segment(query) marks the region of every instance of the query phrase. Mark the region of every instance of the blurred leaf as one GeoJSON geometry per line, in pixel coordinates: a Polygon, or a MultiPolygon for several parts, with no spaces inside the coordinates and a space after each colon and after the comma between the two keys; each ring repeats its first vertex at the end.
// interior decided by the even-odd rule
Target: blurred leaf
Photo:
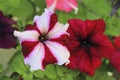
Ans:
{"type": "Polygon", "coordinates": [[[34,12],[34,8],[32,3],[28,0],[14,0],[16,1],[10,0],[5,1],[7,0],[0,0],[0,10],[1,10],[6,14],[10,14],[14,16],[17,16],[19,18],[27,18],[31,16],[34,12]]]}
{"type": "Polygon", "coordinates": [[[19,7],[20,3],[20,0],[7,0],[8,4],[13,7],[19,7]]]}
{"type": "Polygon", "coordinates": [[[66,72],[67,74],[68,69],[63,66],[60,66],[56,65],[56,67],[57,75],[61,77],[65,76],[66,72]]]}
{"type": "Polygon", "coordinates": [[[107,0],[83,0],[84,3],[87,8],[91,11],[95,12],[97,14],[103,13],[104,12],[108,14],[108,16],[111,9],[110,2],[107,0]],[[92,4],[92,5],[91,6],[91,4],[92,4]]]}
{"type": "Polygon", "coordinates": [[[36,7],[37,12],[39,15],[43,13],[45,8],[46,8],[46,5],[45,0],[35,0],[33,1],[36,7]]]}
{"type": "Polygon", "coordinates": [[[13,79],[12,79],[6,76],[2,76],[4,77],[0,78],[0,80],[15,80],[13,79]]]}
{"type": "Polygon", "coordinates": [[[24,73],[23,76],[24,80],[33,80],[33,74],[31,73],[24,73]]]}
{"type": "Polygon", "coordinates": [[[33,73],[35,77],[42,79],[45,77],[44,71],[40,70],[36,70],[38,71],[34,71],[33,73]]]}
{"type": "MultiPolygon", "coordinates": [[[[94,76],[88,76],[87,74],[86,79],[87,80],[116,80],[114,76],[112,75],[110,75],[107,73],[111,71],[108,70],[110,70],[109,66],[111,65],[106,65],[105,63],[97,70],[96,71],[94,76]]],[[[112,72],[110,73],[112,74],[112,72]]]]}
{"type": "Polygon", "coordinates": [[[3,68],[1,63],[0,65],[0,73],[2,73],[3,68]]]}
{"type": "Polygon", "coordinates": [[[21,18],[26,18],[31,16],[34,12],[34,8],[32,4],[29,0],[20,0],[19,5],[20,6],[16,7],[9,6],[10,10],[9,8],[8,13],[21,18]]]}
{"type": "Polygon", "coordinates": [[[26,67],[23,61],[23,56],[21,52],[19,51],[14,54],[16,54],[11,61],[9,68],[9,70],[11,70],[20,74],[23,74],[27,72],[26,67]]]}
{"type": "Polygon", "coordinates": [[[109,35],[110,36],[116,36],[120,35],[120,22],[119,24],[120,19],[119,19],[115,17],[111,17],[113,18],[108,18],[106,21],[106,29],[105,34],[109,35]]]}
{"type": "Polygon", "coordinates": [[[47,77],[51,79],[56,79],[57,77],[55,67],[51,64],[49,65],[47,65],[44,72],[47,77]]]}
{"type": "Polygon", "coordinates": [[[76,70],[72,70],[70,68],[67,74],[72,78],[72,79],[77,77],[78,76],[80,72],[76,70]]]}

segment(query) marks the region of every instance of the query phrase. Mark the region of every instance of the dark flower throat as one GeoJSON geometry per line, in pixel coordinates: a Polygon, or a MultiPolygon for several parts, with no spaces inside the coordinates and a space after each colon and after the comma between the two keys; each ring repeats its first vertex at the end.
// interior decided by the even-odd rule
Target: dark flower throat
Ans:
{"type": "Polygon", "coordinates": [[[87,46],[87,47],[91,45],[90,40],[89,39],[85,39],[81,41],[80,42],[82,46],[87,46]]]}
{"type": "Polygon", "coordinates": [[[48,38],[46,34],[41,34],[39,37],[39,41],[42,42],[46,41],[47,39],[48,41],[48,38]]]}

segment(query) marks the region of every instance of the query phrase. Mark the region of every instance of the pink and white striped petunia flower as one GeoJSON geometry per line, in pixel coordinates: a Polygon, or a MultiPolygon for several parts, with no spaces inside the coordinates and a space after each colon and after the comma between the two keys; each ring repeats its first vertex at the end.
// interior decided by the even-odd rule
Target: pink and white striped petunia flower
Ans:
{"type": "Polygon", "coordinates": [[[30,70],[37,70],[39,69],[44,70],[45,66],[48,64],[57,64],[59,65],[68,64],[69,62],[70,53],[69,52],[65,45],[65,41],[66,39],[69,35],[66,31],[69,25],[68,24],[64,25],[58,22],[58,20],[56,14],[50,9],[45,9],[45,12],[40,16],[35,16],[34,19],[34,24],[32,25],[27,25],[25,31],[21,32],[17,31],[14,31],[14,36],[16,36],[19,40],[22,47],[22,51],[24,56],[24,60],[25,64],[31,65],[30,66],[30,70]]]}
{"type": "Polygon", "coordinates": [[[52,7],[50,6],[55,5],[55,9],[60,10],[67,12],[69,12],[74,9],[76,14],[77,12],[78,14],[78,6],[77,8],[78,4],[77,0],[46,0],[46,3],[47,7],[52,7]]]}

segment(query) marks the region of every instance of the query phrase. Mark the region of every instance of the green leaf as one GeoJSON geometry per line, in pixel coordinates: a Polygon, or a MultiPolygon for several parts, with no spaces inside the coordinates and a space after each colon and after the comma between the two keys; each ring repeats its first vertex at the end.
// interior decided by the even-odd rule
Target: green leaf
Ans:
{"type": "Polygon", "coordinates": [[[91,77],[92,76],[86,76],[86,80],[116,80],[114,76],[112,75],[111,75],[107,74],[111,72],[111,74],[113,73],[110,71],[108,70],[110,70],[109,66],[111,65],[107,65],[104,63],[95,73],[95,75],[91,77]]]}
{"type": "Polygon", "coordinates": [[[120,22],[119,24],[120,19],[113,16],[111,19],[111,17],[107,19],[106,20],[106,29],[105,34],[109,35],[110,36],[116,36],[120,35],[120,22]]]}
{"type": "Polygon", "coordinates": [[[67,74],[68,69],[63,66],[60,66],[56,65],[56,67],[57,75],[61,77],[65,76],[66,72],[67,74]]]}
{"type": "Polygon", "coordinates": [[[23,76],[24,80],[33,80],[33,74],[31,73],[24,73],[23,76]]]}
{"type": "Polygon", "coordinates": [[[7,2],[10,6],[15,7],[19,7],[20,3],[20,0],[7,0],[7,2]]]}
{"type": "Polygon", "coordinates": [[[14,54],[16,54],[11,61],[9,68],[9,70],[10,70],[20,73],[18,74],[23,74],[27,72],[26,67],[23,61],[23,56],[21,52],[22,51],[19,51],[14,54]]]}
{"type": "Polygon", "coordinates": [[[45,0],[35,0],[33,1],[36,6],[36,10],[38,14],[42,14],[43,13],[45,8],[46,8],[46,5],[45,0]]]}
{"type": "Polygon", "coordinates": [[[56,79],[57,77],[55,67],[51,64],[49,65],[47,65],[44,72],[47,77],[51,79],[56,79]]]}
{"type": "Polygon", "coordinates": [[[45,77],[44,71],[40,70],[36,70],[38,71],[34,71],[33,73],[35,77],[42,79],[45,77]]]}
{"type": "Polygon", "coordinates": [[[70,68],[67,74],[69,76],[71,76],[71,78],[75,78],[79,75],[79,71],[75,70],[72,70],[70,68]]]}
{"type": "Polygon", "coordinates": [[[26,18],[31,16],[34,12],[34,8],[32,4],[29,0],[20,0],[19,4],[20,5],[16,7],[10,6],[8,5],[10,9],[9,8],[8,13],[18,17],[21,18],[26,18]]]}
{"type": "Polygon", "coordinates": [[[3,68],[1,63],[0,65],[0,73],[2,73],[3,68]]]}
{"type": "Polygon", "coordinates": [[[4,77],[0,78],[0,80],[14,80],[6,76],[2,76],[4,77]]]}

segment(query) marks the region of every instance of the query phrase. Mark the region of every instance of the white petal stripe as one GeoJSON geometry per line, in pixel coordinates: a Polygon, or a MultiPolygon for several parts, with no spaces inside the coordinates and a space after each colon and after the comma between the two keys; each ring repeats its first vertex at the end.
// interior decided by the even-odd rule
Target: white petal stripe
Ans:
{"type": "Polygon", "coordinates": [[[43,70],[43,68],[42,63],[45,55],[44,46],[42,43],[38,43],[40,44],[37,44],[33,51],[31,52],[29,56],[24,59],[25,64],[26,64],[30,65],[30,69],[31,71],[41,69],[39,70],[43,70]]]}
{"type": "Polygon", "coordinates": [[[36,16],[34,17],[34,21],[37,25],[37,26],[41,33],[47,33],[49,28],[50,18],[53,13],[51,12],[49,11],[51,10],[45,9],[45,12],[40,16],[36,16]]]}
{"type": "Polygon", "coordinates": [[[59,23],[60,22],[57,22],[54,27],[48,34],[49,39],[57,38],[64,34],[67,34],[70,35],[66,32],[69,26],[69,24],[64,25],[59,23]]]}
{"type": "Polygon", "coordinates": [[[39,33],[37,31],[33,30],[29,31],[23,31],[25,32],[14,31],[14,36],[19,37],[17,38],[21,41],[19,42],[24,41],[38,41],[39,33]]]}
{"type": "Polygon", "coordinates": [[[58,62],[57,63],[58,65],[67,64],[69,63],[69,60],[70,54],[66,47],[65,47],[60,44],[56,42],[50,41],[46,41],[45,43],[48,47],[57,60],[58,62]]]}

